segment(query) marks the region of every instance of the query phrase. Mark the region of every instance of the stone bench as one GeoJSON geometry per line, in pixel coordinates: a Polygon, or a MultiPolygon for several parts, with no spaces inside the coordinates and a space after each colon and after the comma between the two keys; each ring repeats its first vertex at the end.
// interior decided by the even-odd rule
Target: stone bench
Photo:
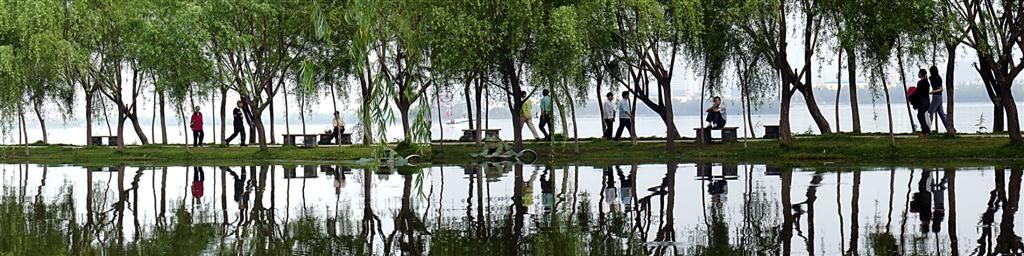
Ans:
{"type": "MultiPolygon", "coordinates": [[[[693,128],[696,134],[696,139],[697,143],[704,144],[710,144],[713,140],[711,131],[717,129],[710,129],[702,127],[697,128],[693,128]]],[[[738,127],[724,127],[716,130],[721,130],[721,140],[724,142],[733,142],[737,141],[737,131],[738,127]]]]}
{"type": "MultiPolygon", "coordinates": [[[[318,144],[325,145],[332,145],[336,143],[332,143],[334,137],[330,134],[320,134],[318,144]]],[[[341,133],[338,138],[342,144],[348,145],[352,144],[352,134],[350,133],[341,133]]]]}
{"type": "Polygon", "coordinates": [[[302,137],[302,147],[317,147],[317,138],[318,134],[283,134],[284,139],[283,146],[297,146],[296,141],[297,137],[302,137]]]}
{"type": "Polygon", "coordinates": [[[91,136],[89,141],[89,145],[100,146],[104,145],[111,146],[118,146],[120,142],[120,137],[118,136],[91,136]],[[103,144],[103,138],[107,138],[108,142],[107,144],[103,144]]]}
{"type": "Polygon", "coordinates": [[[476,141],[477,138],[482,130],[486,136],[483,138],[489,138],[500,139],[499,135],[500,129],[463,129],[463,134],[459,140],[465,142],[476,141]]]}
{"type": "Polygon", "coordinates": [[[778,125],[764,125],[765,133],[763,137],[761,138],[768,139],[779,139],[780,137],[780,126],[778,125]]]}

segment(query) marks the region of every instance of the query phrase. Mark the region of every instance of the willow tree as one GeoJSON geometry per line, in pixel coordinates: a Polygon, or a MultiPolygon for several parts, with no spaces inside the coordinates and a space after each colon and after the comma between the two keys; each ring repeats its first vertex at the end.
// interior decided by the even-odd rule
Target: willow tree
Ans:
{"type": "Polygon", "coordinates": [[[615,76],[618,83],[624,86],[634,97],[660,116],[666,127],[666,146],[669,151],[674,150],[674,143],[679,134],[675,124],[672,104],[672,81],[678,58],[686,45],[693,45],[701,29],[700,1],[690,0],[661,1],[643,0],[618,1],[615,7],[617,47],[615,58],[622,60],[625,70],[622,75],[615,76]]]}
{"type": "Polygon", "coordinates": [[[474,122],[481,122],[480,118],[474,118],[472,90],[477,89],[477,115],[482,112],[479,106],[480,99],[479,95],[482,88],[484,78],[490,76],[494,56],[493,52],[498,44],[493,43],[495,39],[493,35],[495,28],[491,22],[488,4],[475,1],[452,1],[447,4],[432,7],[430,25],[432,35],[430,45],[430,61],[433,72],[434,79],[446,81],[451,84],[461,85],[467,107],[469,124],[469,129],[480,128],[474,122]]]}
{"type": "MultiPolygon", "coordinates": [[[[581,26],[584,48],[584,70],[588,80],[592,80],[598,105],[603,107],[605,98],[605,89],[613,93],[617,88],[612,77],[620,75],[620,61],[614,58],[614,52],[617,48],[615,43],[614,34],[617,30],[615,12],[615,0],[596,0],[594,1],[582,1],[577,8],[580,14],[580,22],[585,23],[581,26]]],[[[603,120],[610,117],[604,116],[604,111],[599,111],[603,120]]],[[[632,133],[633,142],[636,142],[635,133],[632,133]]],[[[601,122],[603,128],[607,124],[601,122]]],[[[614,127],[606,127],[610,129],[614,127]]]]}
{"type": "Polygon", "coordinates": [[[1018,0],[994,0],[990,1],[972,0],[960,0],[956,6],[957,12],[966,24],[968,33],[965,44],[973,49],[978,57],[976,68],[980,75],[986,87],[986,91],[993,103],[995,115],[993,131],[1002,128],[1001,121],[1005,114],[1006,126],[1011,142],[1016,143],[1022,142],[1018,111],[1012,93],[1013,82],[1024,69],[1024,43],[1024,3],[1018,0]]]}
{"type": "Polygon", "coordinates": [[[936,43],[940,43],[945,50],[946,64],[945,62],[944,89],[946,96],[946,110],[947,118],[946,129],[948,133],[952,134],[956,133],[954,122],[955,118],[955,76],[954,72],[957,58],[957,50],[967,35],[967,29],[963,17],[957,14],[956,2],[949,0],[935,0],[933,6],[936,14],[936,18],[931,30],[933,33],[932,37],[938,39],[936,43]]]}
{"type": "MultiPolygon", "coordinates": [[[[575,152],[579,152],[578,137],[578,125],[575,106],[585,106],[586,100],[577,101],[573,99],[585,99],[589,89],[589,84],[586,79],[585,64],[584,37],[581,32],[583,22],[575,6],[561,6],[550,10],[546,20],[542,20],[540,32],[538,36],[538,47],[532,73],[534,85],[539,84],[547,85],[551,90],[553,97],[560,98],[567,102],[573,124],[573,136],[575,143],[575,152]]],[[[564,132],[568,135],[568,131],[563,128],[564,132]]]]}
{"type": "Polygon", "coordinates": [[[203,16],[207,17],[206,29],[210,34],[210,45],[209,50],[218,71],[218,76],[223,78],[225,87],[238,93],[245,108],[251,115],[251,126],[255,126],[261,151],[267,149],[266,129],[263,123],[264,110],[268,107],[281,88],[283,81],[290,70],[300,68],[298,64],[307,53],[303,51],[302,42],[309,38],[303,31],[311,31],[312,23],[308,14],[311,2],[297,1],[244,1],[208,0],[203,2],[203,16]]]}
{"type": "Polygon", "coordinates": [[[896,1],[880,0],[862,0],[854,7],[858,12],[855,20],[860,52],[872,72],[873,80],[881,83],[885,97],[889,124],[890,144],[895,145],[892,110],[888,82],[886,78],[886,66],[890,65],[891,60],[901,38],[906,37],[922,37],[923,25],[929,18],[929,13],[923,0],[900,0],[896,1]],[[875,11],[884,7],[890,11],[884,12],[875,11]]]}
{"type": "MultiPolygon", "coordinates": [[[[418,113],[414,119],[410,121],[410,111],[414,104],[423,98],[428,98],[426,94],[433,81],[430,70],[428,52],[431,33],[428,29],[431,8],[430,1],[418,0],[390,0],[382,2],[379,15],[381,30],[376,42],[375,55],[383,81],[389,88],[391,98],[398,110],[405,142],[413,142],[415,135],[425,133],[429,136],[429,125],[424,129],[412,129],[415,128],[424,128],[422,113],[418,113]]],[[[429,103],[428,99],[420,103],[429,103]]]]}
{"type": "Polygon", "coordinates": [[[0,33],[5,35],[0,41],[0,46],[10,50],[5,55],[5,70],[9,74],[3,83],[4,91],[17,98],[4,102],[21,115],[25,112],[24,105],[30,106],[38,119],[44,143],[48,142],[44,107],[50,103],[59,108],[62,115],[68,117],[73,106],[74,88],[64,68],[67,63],[68,56],[75,55],[73,44],[63,35],[65,21],[61,2],[54,0],[34,0],[32,1],[3,1],[1,6],[10,12],[0,33]]]}
{"type": "Polygon", "coordinates": [[[790,106],[792,97],[798,92],[802,94],[812,118],[822,134],[831,133],[831,128],[818,106],[813,94],[812,71],[813,57],[818,49],[823,23],[822,9],[819,2],[814,0],[743,0],[734,5],[731,11],[738,14],[735,28],[739,31],[739,35],[745,37],[756,45],[749,54],[761,55],[779,75],[781,84],[780,121],[780,135],[783,146],[793,144],[790,123],[790,106]],[[788,52],[790,25],[790,18],[801,19],[800,38],[802,40],[803,62],[798,69],[790,62],[788,52]]]}

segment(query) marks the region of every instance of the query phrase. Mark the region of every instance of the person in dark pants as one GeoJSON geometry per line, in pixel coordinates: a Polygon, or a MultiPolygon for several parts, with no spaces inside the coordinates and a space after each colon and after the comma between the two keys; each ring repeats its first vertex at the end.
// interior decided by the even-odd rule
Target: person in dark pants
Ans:
{"type": "Polygon", "coordinates": [[[927,120],[927,114],[930,103],[929,100],[929,92],[930,85],[927,76],[927,71],[924,69],[920,69],[918,77],[920,79],[917,84],[916,88],[908,89],[908,100],[917,112],[917,118],[922,132],[920,136],[928,135],[930,131],[927,120]]]}
{"type": "Polygon", "coordinates": [[[244,125],[243,121],[244,119],[243,112],[241,109],[243,105],[241,101],[238,101],[236,107],[232,112],[233,116],[233,134],[224,141],[224,145],[229,145],[235,137],[240,135],[240,144],[243,148],[247,146],[246,141],[246,134],[244,125]]]}
{"type": "Polygon", "coordinates": [[[541,112],[539,124],[540,126],[540,130],[544,137],[544,140],[550,140],[551,136],[554,132],[552,120],[553,114],[553,103],[548,90],[544,89],[542,92],[541,107],[541,112]]]}
{"type": "MultiPolygon", "coordinates": [[[[935,65],[929,68],[930,75],[929,79],[930,85],[930,103],[928,109],[929,114],[933,116],[937,115],[943,125],[943,127],[948,129],[947,116],[943,108],[943,84],[942,78],[938,75],[939,70],[935,65]]],[[[935,125],[938,126],[937,122],[935,125]]]]}
{"type": "Polygon", "coordinates": [[[610,92],[606,94],[607,100],[602,104],[603,122],[604,122],[603,129],[604,127],[603,138],[611,141],[615,115],[614,100],[614,94],[610,92]]]}
{"type": "Polygon", "coordinates": [[[631,115],[631,108],[629,98],[629,91],[623,91],[622,96],[618,103],[617,107],[619,118],[619,125],[618,130],[615,137],[615,140],[619,140],[621,137],[624,129],[628,129],[632,137],[634,133],[632,126],[631,115]]]}
{"type": "Polygon", "coordinates": [[[725,119],[723,114],[724,110],[721,106],[721,97],[717,96],[713,98],[713,105],[705,111],[708,113],[706,120],[708,122],[712,124],[706,128],[713,129],[722,129],[726,123],[726,119],[725,119]]]}
{"type": "Polygon", "coordinates": [[[191,118],[190,126],[193,132],[194,141],[193,142],[193,147],[198,147],[203,145],[203,139],[204,135],[203,128],[203,117],[198,106],[194,108],[194,112],[191,118]]]}
{"type": "Polygon", "coordinates": [[[334,115],[334,116],[332,120],[332,127],[333,125],[332,134],[332,138],[337,144],[341,144],[341,142],[336,140],[340,139],[340,134],[344,133],[345,129],[345,124],[344,120],[340,117],[340,112],[335,110],[334,115]]]}

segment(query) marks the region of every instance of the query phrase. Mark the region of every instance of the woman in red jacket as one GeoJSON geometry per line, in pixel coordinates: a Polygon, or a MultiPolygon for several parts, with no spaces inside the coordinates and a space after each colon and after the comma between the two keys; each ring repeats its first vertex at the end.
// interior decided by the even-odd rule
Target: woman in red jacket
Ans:
{"type": "Polygon", "coordinates": [[[193,132],[194,141],[193,142],[193,147],[197,147],[203,144],[204,131],[203,133],[203,117],[200,112],[200,108],[198,106],[194,108],[194,112],[191,118],[190,126],[193,132]]]}

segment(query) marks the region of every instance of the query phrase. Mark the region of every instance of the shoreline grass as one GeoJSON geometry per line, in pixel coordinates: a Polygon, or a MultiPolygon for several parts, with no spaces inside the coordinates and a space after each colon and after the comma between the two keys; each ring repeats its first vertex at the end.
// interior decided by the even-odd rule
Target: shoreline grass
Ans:
{"type": "MultiPolygon", "coordinates": [[[[922,139],[905,137],[898,139],[895,147],[890,146],[888,137],[843,135],[799,136],[793,146],[783,147],[775,140],[761,140],[701,145],[690,142],[677,143],[674,153],[668,153],[664,143],[646,142],[633,145],[627,142],[616,142],[597,139],[579,142],[579,154],[573,142],[527,142],[524,146],[538,152],[540,163],[575,162],[596,165],[634,163],[696,162],[759,163],[782,165],[818,166],[823,165],[875,165],[902,164],[943,166],[960,163],[978,163],[983,164],[1024,162],[1024,145],[1008,143],[1006,139],[997,137],[934,136],[922,139]]],[[[349,163],[371,155],[373,146],[356,146],[311,148],[273,147],[261,152],[257,146],[244,148],[213,146],[197,148],[190,148],[160,145],[132,146],[123,152],[107,147],[73,147],[52,145],[25,148],[18,146],[0,146],[0,163],[64,164],[105,166],[110,165],[148,165],[241,164],[287,162],[318,162],[349,163]]],[[[473,144],[436,143],[423,152],[427,159],[436,164],[464,164],[477,162],[467,154],[479,151],[480,147],[473,144]]]]}

